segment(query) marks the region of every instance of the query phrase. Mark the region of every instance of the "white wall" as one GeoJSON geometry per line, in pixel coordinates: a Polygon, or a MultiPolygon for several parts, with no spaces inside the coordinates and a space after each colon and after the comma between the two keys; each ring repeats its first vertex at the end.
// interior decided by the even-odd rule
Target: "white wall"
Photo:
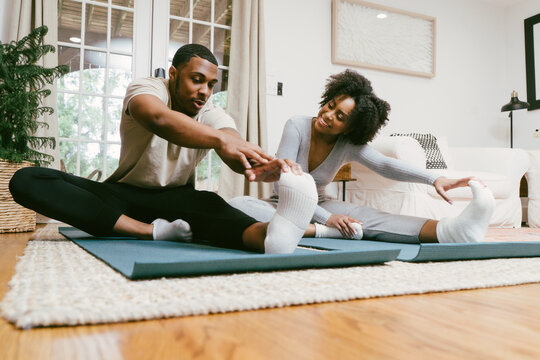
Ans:
{"type": "MultiPolygon", "coordinates": [[[[540,1],[536,0],[525,0],[512,7],[508,7],[505,15],[506,43],[507,72],[506,77],[506,81],[508,92],[507,98],[505,103],[509,101],[511,90],[517,90],[520,101],[527,101],[525,63],[524,32],[524,19],[525,19],[540,13],[540,1]]],[[[540,109],[531,111],[521,110],[513,112],[514,124],[514,146],[529,149],[540,149],[540,139],[533,136],[535,129],[540,129],[540,109]]]]}
{"type": "MultiPolygon", "coordinates": [[[[399,131],[432,132],[445,135],[452,146],[509,146],[509,122],[506,113],[500,113],[501,106],[510,100],[510,93],[514,88],[525,96],[525,84],[509,85],[509,68],[521,66],[524,80],[524,59],[519,58],[523,65],[513,63],[514,59],[507,56],[509,52],[518,53],[517,49],[506,49],[506,27],[523,28],[523,18],[521,12],[508,14],[508,8],[480,1],[462,0],[370,0],[379,4],[437,17],[437,39],[436,76],[432,79],[359,68],[354,68],[370,79],[377,95],[390,103],[392,107],[389,124],[382,130],[383,134],[399,131]]],[[[284,93],[283,97],[267,95],[267,109],[269,125],[269,151],[274,152],[277,148],[284,123],[291,116],[296,114],[315,115],[318,109],[318,102],[328,75],[342,71],[347,67],[331,64],[331,0],[264,0],[266,39],[267,72],[273,79],[284,82],[284,93]]],[[[532,3],[539,0],[529,0],[522,12],[534,12],[532,3]]],[[[522,116],[521,112],[514,113],[514,127],[517,127],[517,118],[522,116]]],[[[513,139],[516,146],[520,143],[522,135],[513,139]]],[[[519,43],[523,48],[523,34],[519,43]]]]}

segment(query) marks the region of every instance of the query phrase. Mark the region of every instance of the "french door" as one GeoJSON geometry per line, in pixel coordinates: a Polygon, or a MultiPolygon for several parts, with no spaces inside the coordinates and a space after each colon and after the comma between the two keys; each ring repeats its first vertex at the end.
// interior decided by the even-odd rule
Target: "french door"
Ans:
{"type": "MultiPolygon", "coordinates": [[[[71,71],[58,81],[58,111],[61,159],[67,172],[86,177],[96,170],[102,175],[101,181],[112,173],[117,166],[120,150],[119,126],[123,97],[127,86],[134,78],[156,76],[156,69],[164,69],[166,74],[176,50],[185,43],[198,43],[206,46],[216,54],[219,64],[219,82],[214,89],[213,102],[226,108],[226,99],[233,0],[58,0],[58,49],[59,64],[68,65],[71,71]]],[[[197,188],[216,191],[219,181],[220,159],[211,151],[197,169],[197,188]]]]}

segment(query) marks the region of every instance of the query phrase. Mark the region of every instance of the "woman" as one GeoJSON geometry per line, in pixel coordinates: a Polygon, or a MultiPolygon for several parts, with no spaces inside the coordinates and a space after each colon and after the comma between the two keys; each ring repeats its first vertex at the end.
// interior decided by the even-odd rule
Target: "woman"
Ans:
{"type": "MultiPolygon", "coordinates": [[[[319,201],[312,219],[314,223],[306,229],[305,236],[358,238],[396,242],[416,243],[421,242],[474,242],[483,240],[494,206],[493,194],[486,186],[471,178],[449,179],[382,154],[367,145],[388,120],[389,104],[374,94],[369,80],[354,71],[348,70],[330,77],[322,97],[320,110],[316,117],[300,116],[292,118],[286,123],[277,154],[277,158],[288,159],[296,162],[313,177],[317,186],[319,201]],[[461,214],[454,218],[445,218],[440,221],[410,216],[395,215],[369,208],[327,198],[324,191],[342,165],[353,161],[358,162],[383,176],[396,180],[431,184],[447,202],[452,203],[446,192],[450,189],[469,185],[473,192],[474,199],[461,214]]],[[[276,195],[265,201],[247,197],[231,199],[230,204],[260,221],[268,221],[273,215],[277,199],[276,195]]],[[[279,186],[277,182],[274,190],[277,195],[279,186]]]]}

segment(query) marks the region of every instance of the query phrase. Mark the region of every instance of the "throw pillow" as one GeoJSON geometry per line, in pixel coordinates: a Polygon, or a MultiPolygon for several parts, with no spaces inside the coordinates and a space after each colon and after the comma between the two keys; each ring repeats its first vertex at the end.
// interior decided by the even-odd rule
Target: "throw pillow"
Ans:
{"type": "Polygon", "coordinates": [[[426,169],[448,169],[447,165],[437,144],[437,138],[431,134],[409,133],[405,134],[395,133],[389,136],[408,136],[414,138],[420,144],[424,151],[426,156],[426,169]]]}

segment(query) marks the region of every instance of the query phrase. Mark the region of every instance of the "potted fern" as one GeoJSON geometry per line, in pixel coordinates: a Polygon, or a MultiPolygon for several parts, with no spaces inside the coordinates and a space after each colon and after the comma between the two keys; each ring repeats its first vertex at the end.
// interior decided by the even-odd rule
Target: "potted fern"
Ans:
{"type": "Polygon", "coordinates": [[[56,144],[54,137],[34,136],[39,127],[47,128],[48,124],[39,120],[40,116],[53,113],[53,108],[42,105],[43,99],[50,95],[51,91],[45,88],[48,84],[52,84],[56,78],[65,74],[70,70],[64,65],[48,68],[37,65],[38,60],[50,52],[55,52],[54,46],[44,44],[44,37],[48,31],[47,26],[42,26],[33,30],[30,34],[18,41],[12,41],[8,43],[0,43],[0,233],[5,232],[31,231],[35,229],[35,213],[16,204],[11,197],[8,187],[10,179],[17,170],[26,166],[38,166],[47,165],[55,159],[51,156],[38,150],[48,147],[55,148],[56,144]]]}

